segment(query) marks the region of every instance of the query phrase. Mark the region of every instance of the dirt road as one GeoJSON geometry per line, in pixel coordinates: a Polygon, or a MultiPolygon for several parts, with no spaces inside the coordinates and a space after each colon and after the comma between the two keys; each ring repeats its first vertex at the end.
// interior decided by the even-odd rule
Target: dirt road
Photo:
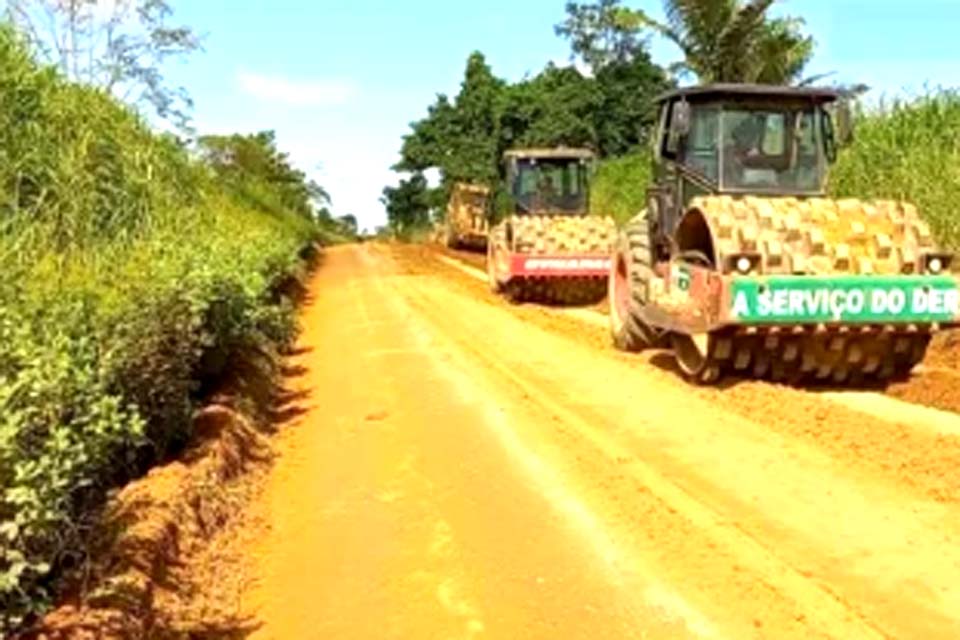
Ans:
{"type": "Polygon", "coordinates": [[[279,459],[257,508],[272,527],[251,548],[257,578],[242,604],[262,625],[253,638],[839,638],[960,638],[960,417],[872,395],[825,395],[748,382],[722,389],[693,388],[679,378],[662,355],[620,355],[606,346],[603,328],[558,312],[505,306],[469,276],[416,248],[365,245],[331,250],[313,284],[300,355],[291,363],[304,396],[300,414],[283,428],[279,459]]]}

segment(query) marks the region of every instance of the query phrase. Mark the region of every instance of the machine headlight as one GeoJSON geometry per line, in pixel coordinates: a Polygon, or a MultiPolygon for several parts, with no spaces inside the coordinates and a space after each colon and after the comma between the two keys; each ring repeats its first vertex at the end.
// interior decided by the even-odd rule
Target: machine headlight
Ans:
{"type": "Polygon", "coordinates": [[[927,253],[922,256],[921,263],[922,268],[921,273],[925,273],[933,275],[938,275],[944,273],[949,270],[953,259],[952,253],[927,253]]]}
{"type": "Polygon", "coordinates": [[[746,275],[761,272],[762,256],[758,253],[737,253],[726,255],[723,260],[723,272],[728,273],[733,272],[740,275],[746,275]]]}

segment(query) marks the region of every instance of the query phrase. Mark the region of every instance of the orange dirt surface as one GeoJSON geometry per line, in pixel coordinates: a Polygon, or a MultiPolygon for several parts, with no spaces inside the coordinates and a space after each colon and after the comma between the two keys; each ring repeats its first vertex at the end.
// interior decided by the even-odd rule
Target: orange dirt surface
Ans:
{"type": "Polygon", "coordinates": [[[936,335],[929,346],[926,358],[913,379],[907,383],[894,385],[888,390],[891,395],[913,402],[927,405],[949,411],[960,413],[960,331],[951,331],[936,335]]]}
{"type": "MultiPolygon", "coordinates": [[[[960,330],[952,330],[936,334],[930,345],[924,363],[916,369],[910,380],[893,384],[884,390],[887,395],[912,403],[924,405],[951,412],[960,413],[960,330]]],[[[409,263],[413,256],[423,263],[421,269],[434,272],[449,270],[445,265],[431,265],[436,259],[437,254],[456,259],[468,266],[485,269],[483,264],[476,264],[476,260],[460,252],[421,246],[408,248],[404,258],[409,263]]],[[[556,312],[551,318],[551,310],[527,306],[514,308],[516,312],[527,320],[548,327],[556,327],[559,323],[563,329],[572,329],[572,333],[582,335],[584,330],[583,324],[565,319],[558,322],[556,312]]],[[[479,292],[485,288],[474,278],[465,277],[462,273],[447,275],[460,285],[479,292]]],[[[606,331],[594,328],[589,331],[594,345],[609,348],[610,342],[606,331]]],[[[606,314],[608,304],[605,300],[589,309],[606,314]]],[[[656,363],[670,368],[669,357],[660,356],[656,363]]]]}
{"type": "Polygon", "coordinates": [[[223,556],[248,558],[250,580],[239,605],[257,638],[925,638],[960,638],[960,419],[879,395],[821,394],[746,381],[721,388],[694,388],[681,379],[663,353],[631,357],[611,350],[603,329],[558,310],[506,304],[472,276],[437,260],[435,248],[370,244],[332,249],[312,283],[299,355],[292,360],[299,408],[275,439],[276,464],[248,511],[243,542],[223,556]]]}
{"type": "MultiPolygon", "coordinates": [[[[851,463],[901,475],[903,480],[923,488],[932,498],[942,500],[960,499],[960,479],[954,469],[960,461],[960,439],[913,428],[912,422],[920,418],[909,413],[901,419],[889,414],[886,420],[875,421],[870,429],[860,428],[864,416],[841,403],[824,403],[818,394],[757,381],[733,380],[718,390],[687,385],[690,393],[703,395],[715,403],[747,417],[771,416],[767,426],[816,442],[826,439],[835,440],[843,446],[833,447],[833,454],[848,459],[851,463]],[[878,451],[873,457],[860,455],[867,443],[878,451]]],[[[512,305],[488,292],[479,279],[437,261],[427,248],[410,246],[395,256],[408,272],[431,273],[443,277],[448,286],[509,309],[524,321],[596,349],[607,351],[609,356],[635,367],[644,368],[650,376],[656,368],[666,377],[680,381],[681,375],[669,352],[653,351],[637,355],[612,352],[609,333],[602,321],[588,324],[564,311],[532,305],[512,305]]],[[[957,331],[937,334],[932,342],[925,363],[909,381],[893,385],[883,391],[889,397],[952,412],[960,412],[960,366],[953,364],[960,356],[957,331]]],[[[879,405],[884,398],[864,393],[871,398],[869,404],[879,405]]],[[[878,407],[874,412],[883,415],[883,407],[878,407]]]]}
{"type": "Polygon", "coordinates": [[[225,553],[247,534],[246,524],[235,517],[257,491],[271,453],[267,438],[240,412],[231,407],[231,397],[224,396],[198,413],[195,422],[195,443],[181,459],[159,467],[123,488],[111,499],[101,522],[99,535],[92,549],[93,560],[83,576],[77,576],[58,606],[33,627],[17,637],[21,640],[83,640],[159,638],[209,638],[242,637],[250,628],[237,605],[239,596],[246,587],[242,553],[225,553]]]}
{"type": "Polygon", "coordinates": [[[457,250],[451,249],[443,245],[439,244],[429,247],[445,255],[460,260],[469,265],[484,271],[486,270],[486,256],[485,252],[473,252],[465,250],[457,250]]]}

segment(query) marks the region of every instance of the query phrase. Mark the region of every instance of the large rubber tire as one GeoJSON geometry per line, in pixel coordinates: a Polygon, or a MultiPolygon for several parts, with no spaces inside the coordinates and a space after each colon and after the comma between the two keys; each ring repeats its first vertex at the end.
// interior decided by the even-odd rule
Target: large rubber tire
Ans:
{"type": "Polygon", "coordinates": [[[665,347],[665,335],[643,321],[643,309],[649,299],[649,285],[654,276],[652,265],[652,251],[646,209],[632,219],[619,234],[615,247],[608,284],[608,292],[610,327],[614,346],[619,350],[636,352],[651,348],[665,347]]]}
{"type": "Polygon", "coordinates": [[[446,247],[452,250],[457,250],[461,248],[461,243],[458,234],[448,225],[445,229],[445,243],[446,247]]]}
{"type": "Polygon", "coordinates": [[[488,240],[486,264],[487,268],[488,284],[490,291],[496,294],[503,294],[504,288],[498,277],[498,271],[496,265],[496,261],[498,257],[498,253],[507,251],[506,232],[504,226],[500,225],[491,230],[488,240]]]}

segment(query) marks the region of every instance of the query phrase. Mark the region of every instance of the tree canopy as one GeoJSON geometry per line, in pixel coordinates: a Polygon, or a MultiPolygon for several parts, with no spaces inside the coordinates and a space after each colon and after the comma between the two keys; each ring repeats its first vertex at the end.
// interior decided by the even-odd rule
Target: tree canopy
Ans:
{"type": "MultiPolygon", "coordinates": [[[[628,38],[630,44],[616,45],[618,53],[597,61],[595,74],[586,75],[573,66],[561,67],[551,63],[535,76],[511,83],[496,77],[480,52],[474,52],[468,58],[459,92],[453,99],[439,93],[423,119],[412,123],[410,132],[404,136],[395,170],[417,174],[432,168],[440,170],[441,187],[435,191],[423,184],[423,197],[435,205],[442,204],[450,185],[456,181],[479,182],[498,189],[500,157],[508,148],[565,145],[591,148],[603,155],[621,154],[644,142],[655,117],[650,97],[672,86],[665,71],[654,64],[640,42],[628,38]]],[[[406,195],[407,191],[402,188],[384,191],[385,200],[406,195]]],[[[408,190],[421,183],[415,174],[405,185],[408,190]]],[[[407,204],[398,204],[393,211],[408,210],[407,204]]]]}
{"type": "MultiPolygon", "coordinates": [[[[803,21],[795,17],[770,17],[767,12],[777,0],[663,0],[665,20],[659,23],[642,10],[624,6],[621,0],[595,0],[591,2],[566,2],[566,19],[553,27],[556,34],[570,42],[572,66],[546,65],[538,74],[512,83],[497,77],[480,51],[471,53],[457,96],[437,95],[423,118],[412,123],[402,142],[397,171],[414,173],[414,177],[384,192],[385,202],[401,196],[407,199],[387,211],[414,211],[412,193],[434,204],[441,203],[454,180],[485,183],[501,196],[499,160],[508,148],[563,145],[592,148],[602,158],[622,157],[644,147],[655,124],[654,97],[691,75],[701,82],[749,82],[779,84],[801,82],[801,76],[813,53],[814,40],[801,32],[803,21]],[[651,38],[662,35],[677,44],[685,58],[666,69],[652,61],[648,48],[651,38]],[[430,190],[419,174],[433,167],[440,171],[441,188],[430,190]]],[[[406,213],[404,219],[429,221],[429,215],[406,213]]]]}
{"type": "Polygon", "coordinates": [[[595,72],[611,64],[629,64],[637,58],[647,56],[646,40],[636,27],[636,20],[632,11],[622,6],[620,0],[598,0],[592,4],[572,2],[566,4],[567,19],[554,27],[556,34],[569,40],[571,44],[571,58],[579,57],[595,72]]]}
{"type": "Polygon", "coordinates": [[[685,58],[671,66],[672,70],[681,74],[693,74],[702,82],[746,82],[772,84],[786,84],[800,80],[802,72],[812,57],[815,41],[801,31],[805,21],[797,17],[770,18],[766,13],[777,0],[663,0],[666,22],[654,20],[642,10],[621,9],[617,14],[621,28],[639,33],[656,33],[677,44],[685,58]]]}
{"type": "Polygon", "coordinates": [[[415,172],[410,178],[401,180],[398,186],[394,187],[389,186],[384,188],[381,200],[385,207],[390,228],[400,237],[405,237],[415,230],[425,228],[430,224],[430,216],[432,200],[426,178],[421,172],[415,172]]]}
{"type": "Polygon", "coordinates": [[[188,128],[192,103],[185,89],[168,85],[161,71],[162,64],[169,58],[182,57],[201,48],[201,39],[189,26],[169,23],[174,11],[167,0],[7,0],[3,4],[9,17],[29,39],[34,51],[47,63],[54,65],[71,81],[101,88],[120,100],[135,106],[149,105],[161,117],[184,129],[188,128]]]}
{"type": "Polygon", "coordinates": [[[412,124],[410,133],[404,137],[400,161],[396,166],[396,170],[420,172],[430,168],[439,168],[447,180],[493,180],[496,176],[496,165],[499,148],[500,115],[506,83],[494,76],[482,53],[474,52],[468,59],[460,91],[452,104],[445,95],[438,95],[436,101],[428,110],[427,117],[412,124]]]}
{"type": "Polygon", "coordinates": [[[292,165],[287,154],[278,150],[274,131],[264,131],[253,134],[212,135],[199,137],[198,144],[201,155],[224,185],[230,189],[236,197],[267,210],[288,210],[318,222],[330,221],[330,214],[326,207],[330,202],[329,195],[320,185],[306,177],[305,173],[292,165]]]}

